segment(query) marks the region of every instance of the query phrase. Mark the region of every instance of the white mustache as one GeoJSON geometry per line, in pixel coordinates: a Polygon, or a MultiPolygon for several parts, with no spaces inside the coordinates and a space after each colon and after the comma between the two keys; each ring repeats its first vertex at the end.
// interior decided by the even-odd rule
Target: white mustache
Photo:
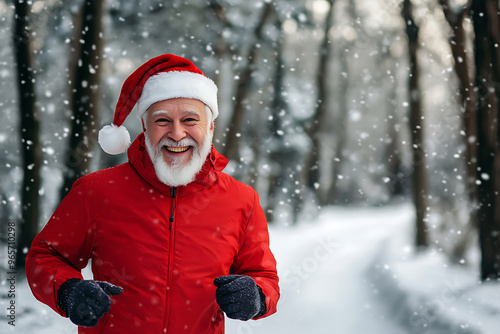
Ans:
{"type": "Polygon", "coordinates": [[[179,141],[175,141],[168,138],[165,138],[159,141],[157,148],[159,148],[159,149],[164,146],[175,147],[180,147],[191,146],[195,148],[197,148],[197,142],[190,138],[186,138],[179,141]]]}

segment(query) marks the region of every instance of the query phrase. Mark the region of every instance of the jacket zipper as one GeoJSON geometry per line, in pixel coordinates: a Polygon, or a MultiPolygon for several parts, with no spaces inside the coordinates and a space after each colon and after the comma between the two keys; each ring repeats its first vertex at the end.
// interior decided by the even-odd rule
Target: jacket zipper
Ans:
{"type": "Polygon", "coordinates": [[[173,229],[172,228],[174,221],[174,217],[176,206],[176,195],[177,191],[176,187],[172,187],[171,196],[174,200],[172,210],[171,216],[169,222],[169,229],[173,229]]]}
{"type": "Polygon", "coordinates": [[[168,327],[170,314],[171,304],[171,293],[173,273],[174,244],[175,226],[175,211],[177,203],[177,187],[172,187],[171,193],[171,197],[173,201],[172,210],[171,215],[169,221],[169,243],[168,266],[167,289],[166,304],[166,323],[163,325],[166,330],[168,327]]]}

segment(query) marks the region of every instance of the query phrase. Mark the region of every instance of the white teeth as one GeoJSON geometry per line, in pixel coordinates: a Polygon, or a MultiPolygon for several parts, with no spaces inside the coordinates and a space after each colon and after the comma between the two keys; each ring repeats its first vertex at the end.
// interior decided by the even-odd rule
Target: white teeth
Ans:
{"type": "Polygon", "coordinates": [[[189,146],[183,147],[168,147],[167,145],[166,149],[171,152],[178,153],[184,152],[188,150],[190,148],[189,146]]]}

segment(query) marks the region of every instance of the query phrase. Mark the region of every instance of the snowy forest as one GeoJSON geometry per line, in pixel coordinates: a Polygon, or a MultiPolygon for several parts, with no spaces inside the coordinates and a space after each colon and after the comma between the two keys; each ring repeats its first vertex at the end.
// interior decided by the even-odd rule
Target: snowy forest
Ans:
{"type": "MultiPolygon", "coordinates": [[[[219,88],[220,115],[215,124],[214,147],[230,160],[225,172],[256,189],[267,217],[281,280],[282,296],[277,314],[256,322],[227,324],[228,333],[496,333],[500,327],[500,178],[500,4],[498,0],[257,0],[171,0],[82,0],[0,0],[0,100],[1,114],[0,141],[1,289],[6,288],[8,228],[15,221],[17,256],[15,266],[21,282],[26,251],[77,177],[128,161],[126,155],[109,156],[97,145],[97,131],[111,122],[121,86],[129,74],[148,59],[166,52],[191,59],[219,88]],[[325,261],[310,254],[331,235],[335,249],[325,261]],[[335,256],[350,244],[360,249],[340,260],[335,256]],[[324,274],[321,283],[312,279],[324,274]],[[354,263],[365,265],[358,272],[354,263]],[[391,239],[397,251],[387,245],[391,239]]],[[[18,328],[4,327],[19,334],[41,325],[49,333],[73,331],[67,323],[51,326],[58,316],[37,309],[45,306],[24,296],[19,298],[18,328]]],[[[133,116],[124,123],[134,138],[142,131],[141,123],[133,116]]],[[[2,308],[8,303],[7,294],[1,291],[2,308]]],[[[30,294],[29,289],[18,282],[20,293],[30,294]]],[[[2,310],[0,327],[8,322],[2,310]]]]}

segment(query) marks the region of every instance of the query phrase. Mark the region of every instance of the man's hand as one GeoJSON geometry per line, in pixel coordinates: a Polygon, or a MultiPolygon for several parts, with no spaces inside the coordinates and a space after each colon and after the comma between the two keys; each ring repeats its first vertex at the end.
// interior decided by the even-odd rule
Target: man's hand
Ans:
{"type": "Polygon", "coordinates": [[[216,299],[222,311],[224,311],[229,318],[243,320],[245,321],[264,314],[266,310],[265,297],[252,278],[248,276],[238,275],[220,276],[214,280],[214,285],[217,287],[216,292],[216,299]]]}
{"type": "Polygon", "coordinates": [[[106,282],[90,280],[70,279],[61,285],[58,291],[58,297],[57,304],[66,314],[75,325],[86,327],[93,327],[97,325],[99,320],[104,314],[110,310],[111,300],[109,295],[118,295],[122,293],[123,289],[119,287],[106,282]]]}

